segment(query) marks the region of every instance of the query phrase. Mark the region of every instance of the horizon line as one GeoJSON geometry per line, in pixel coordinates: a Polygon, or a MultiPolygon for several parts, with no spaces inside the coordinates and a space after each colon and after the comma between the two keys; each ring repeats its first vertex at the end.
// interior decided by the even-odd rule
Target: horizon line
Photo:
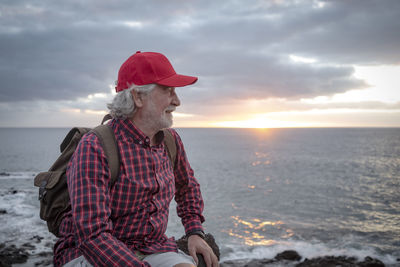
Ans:
{"type": "MultiPolygon", "coordinates": [[[[345,128],[349,129],[354,128],[354,129],[359,128],[390,128],[395,129],[400,128],[400,126],[303,126],[295,127],[297,126],[289,127],[291,126],[285,127],[209,127],[195,126],[191,127],[184,126],[180,127],[169,127],[175,129],[254,129],[258,130],[269,129],[325,129],[323,128],[330,129],[341,129],[345,128]]],[[[98,125],[92,126],[80,126],[74,125],[76,126],[0,126],[0,129],[71,129],[75,127],[82,127],[93,128],[98,125]]]]}

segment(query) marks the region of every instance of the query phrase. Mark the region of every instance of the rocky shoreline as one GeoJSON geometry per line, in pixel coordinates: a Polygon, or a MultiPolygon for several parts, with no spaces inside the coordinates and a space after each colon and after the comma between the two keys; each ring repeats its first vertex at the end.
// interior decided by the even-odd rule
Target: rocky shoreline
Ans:
{"type": "MultiPolygon", "coordinates": [[[[48,251],[36,252],[35,253],[36,247],[35,245],[41,243],[44,238],[36,235],[30,238],[29,237],[29,242],[27,242],[18,247],[15,244],[7,245],[4,243],[0,243],[0,267],[7,267],[16,265],[21,264],[27,264],[24,266],[52,266],[53,260],[53,253],[48,251]]],[[[49,249],[54,245],[48,241],[47,242],[43,245],[49,249]]]]}
{"type": "MultiPolygon", "coordinates": [[[[380,260],[368,257],[360,261],[354,257],[340,256],[326,256],[310,259],[304,258],[295,251],[293,250],[288,250],[278,254],[272,259],[246,259],[220,262],[220,267],[250,267],[273,266],[285,266],[308,267],[335,267],[333,266],[354,267],[358,266],[365,267],[381,267],[386,266],[380,260]]],[[[5,267],[12,266],[16,264],[25,264],[25,266],[52,266],[52,253],[48,252],[44,252],[36,254],[32,252],[34,245],[26,243],[20,247],[13,245],[6,246],[5,244],[0,244],[0,267],[5,267]]],[[[36,236],[33,238],[35,242],[41,242],[42,237],[36,236]]]]}
{"type": "Polygon", "coordinates": [[[362,261],[357,260],[355,257],[339,256],[326,256],[309,259],[305,258],[305,259],[301,256],[294,250],[288,250],[282,252],[278,254],[272,259],[264,258],[266,259],[251,259],[243,260],[225,261],[220,264],[221,267],[251,267],[274,266],[284,266],[307,267],[335,267],[339,266],[344,267],[383,267],[385,266],[380,260],[369,257],[367,257],[362,261]]]}
{"type": "MultiPolygon", "coordinates": [[[[308,267],[334,267],[338,266],[349,267],[354,267],[358,266],[365,267],[382,267],[386,265],[379,260],[371,257],[365,257],[362,261],[354,257],[342,256],[335,256],[327,255],[310,259],[302,257],[297,251],[291,250],[287,250],[277,254],[274,258],[254,259],[247,259],[231,260],[220,262],[220,267],[254,267],[269,266],[308,267]]],[[[27,238],[27,242],[17,245],[10,243],[0,243],[0,267],[23,266],[52,266],[53,261],[52,242],[46,240],[43,236],[35,235],[27,238]],[[46,251],[37,252],[37,246],[46,247],[46,251]]],[[[216,243],[214,238],[211,234],[207,234],[205,239],[212,248],[220,260],[220,252],[219,247],[216,243]]],[[[187,253],[187,239],[183,237],[176,241],[179,248],[187,253]]],[[[4,209],[0,209],[0,216],[9,213],[4,209]]],[[[397,259],[398,264],[389,266],[400,266],[400,259],[397,259]]],[[[10,194],[15,194],[17,190],[10,190],[10,194]]],[[[205,266],[205,264],[200,266],[205,266]]]]}

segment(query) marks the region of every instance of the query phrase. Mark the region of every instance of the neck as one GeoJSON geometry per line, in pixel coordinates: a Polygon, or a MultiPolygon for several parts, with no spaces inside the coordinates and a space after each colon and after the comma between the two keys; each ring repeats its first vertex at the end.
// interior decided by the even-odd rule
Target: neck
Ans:
{"type": "Polygon", "coordinates": [[[148,123],[147,123],[144,121],[138,116],[134,116],[131,118],[130,119],[134,125],[148,137],[149,137],[150,141],[150,144],[153,145],[155,144],[155,136],[159,129],[154,129],[154,127],[148,123]]]}

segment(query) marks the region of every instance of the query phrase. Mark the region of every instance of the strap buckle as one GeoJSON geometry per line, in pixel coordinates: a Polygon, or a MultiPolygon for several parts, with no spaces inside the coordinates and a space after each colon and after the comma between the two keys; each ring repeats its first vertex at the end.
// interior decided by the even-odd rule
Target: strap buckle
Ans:
{"type": "Polygon", "coordinates": [[[46,188],[45,188],[47,184],[47,180],[43,180],[40,185],[39,190],[39,198],[37,199],[41,200],[43,199],[47,192],[46,188]]]}

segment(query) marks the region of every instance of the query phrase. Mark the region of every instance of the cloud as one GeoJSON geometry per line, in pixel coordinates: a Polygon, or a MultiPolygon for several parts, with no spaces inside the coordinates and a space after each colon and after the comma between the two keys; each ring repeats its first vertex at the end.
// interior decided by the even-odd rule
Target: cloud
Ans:
{"type": "Polygon", "coordinates": [[[205,79],[214,83],[208,86],[214,91],[226,97],[241,98],[261,98],[276,97],[295,98],[342,92],[354,88],[361,88],[367,86],[364,82],[353,77],[354,69],[351,67],[328,65],[308,64],[297,64],[293,62],[287,57],[283,59],[279,56],[256,54],[249,52],[241,52],[234,55],[233,56],[226,52],[220,52],[219,54],[207,55],[206,53],[197,55],[199,66],[203,66],[199,73],[205,75],[205,79]]]}
{"type": "MultiPolygon", "coordinates": [[[[97,93],[109,94],[110,88],[116,78],[119,66],[132,54],[138,50],[147,51],[160,51],[170,58],[177,72],[199,76],[199,83],[181,92],[186,102],[182,108],[185,113],[191,113],[189,107],[199,112],[209,105],[221,105],[252,99],[284,98],[290,100],[334,94],[369,87],[366,82],[354,76],[354,64],[398,64],[400,60],[400,19],[400,2],[396,0],[376,1],[368,0],[346,1],[254,1],[188,1],[176,0],[130,1],[126,0],[114,1],[62,1],[40,0],[34,1],[3,1],[0,10],[0,103],[22,103],[29,101],[66,102],[72,108],[79,108],[83,104],[80,100],[97,93]],[[294,62],[293,56],[299,58],[313,58],[313,61],[294,62]]],[[[103,102],[92,104],[95,111],[103,102]]]]}
{"type": "Polygon", "coordinates": [[[400,40],[400,35],[395,33],[400,30],[400,21],[397,19],[400,15],[400,3],[397,1],[387,1],[381,2],[369,1],[327,1],[327,6],[318,14],[318,18],[314,17],[314,25],[306,28],[293,36],[290,41],[284,43],[282,50],[296,50],[297,52],[306,56],[315,56],[322,60],[329,61],[334,61],[349,64],[400,64],[399,46],[400,40]]]}

